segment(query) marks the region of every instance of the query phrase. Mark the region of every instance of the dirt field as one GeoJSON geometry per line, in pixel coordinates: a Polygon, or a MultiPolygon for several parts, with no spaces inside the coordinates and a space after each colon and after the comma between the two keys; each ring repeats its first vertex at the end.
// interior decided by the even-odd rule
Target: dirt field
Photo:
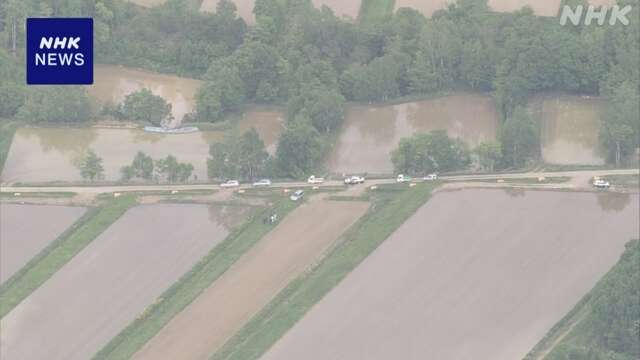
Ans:
{"type": "Polygon", "coordinates": [[[502,360],[522,359],[559,319],[565,315],[617,261],[626,243],[638,234],[638,195],[627,195],[534,191],[465,190],[437,194],[317,305],[264,356],[262,360],[287,359],[424,359],[426,353],[432,359],[449,360],[483,359],[502,360]]]}
{"type": "Polygon", "coordinates": [[[473,147],[482,141],[495,139],[497,130],[498,117],[494,101],[489,95],[460,93],[455,95],[441,97],[423,101],[390,106],[357,106],[349,109],[337,143],[328,161],[328,166],[332,171],[340,173],[366,172],[380,174],[386,174],[394,172],[390,153],[396,148],[402,138],[409,137],[418,132],[424,133],[439,129],[446,130],[450,136],[463,139],[473,147]]]}
{"type": "Polygon", "coordinates": [[[0,356],[3,360],[58,359],[65,360],[88,359],[154,302],[166,289],[188,270],[215,245],[227,235],[228,230],[206,206],[163,204],[133,208],[6,316],[1,320],[0,345],[0,356]]]}
{"type": "Polygon", "coordinates": [[[0,204],[0,284],[12,276],[30,260],[54,240],[66,229],[85,213],[86,209],[79,207],[72,207],[37,205],[0,204]]]}
{"type": "Polygon", "coordinates": [[[353,19],[357,19],[358,18],[361,2],[361,0],[351,0],[347,1],[343,0],[312,0],[315,7],[320,8],[324,5],[332,9],[335,15],[340,17],[345,16],[349,17],[353,19]]]}
{"type": "Polygon", "coordinates": [[[493,10],[501,12],[511,12],[516,11],[527,5],[533,9],[535,14],[542,16],[557,16],[560,6],[561,0],[489,0],[488,3],[493,10]]]}
{"type": "Polygon", "coordinates": [[[293,279],[323,254],[338,238],[347,229],[367,210],[369,204],[358,202],[337,202],[316,200],[303,205],[288,216],[270,233],[241,258],[219,279],[186,309],[175,318],[133,358],[140,359],[205,359],[212,354],[293,279]]]}

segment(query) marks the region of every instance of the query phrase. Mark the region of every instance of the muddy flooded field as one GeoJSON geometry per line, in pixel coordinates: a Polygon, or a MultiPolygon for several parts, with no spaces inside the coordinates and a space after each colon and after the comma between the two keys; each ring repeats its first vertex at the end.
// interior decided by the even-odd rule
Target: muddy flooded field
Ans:
{"type": "Polygon", "coordinates": [[[446,130],[450,136],[463,139],[472,147],[483,141],[495,139],[497,130],[498,118],[494,101],[490,96],[477,94],[458,94],[419,102],[390,106],[352,107],[349,111],[338,141],[328,161],[328,167],[331,171],[341,173],[370,173],[381,174],[394,172],[390,153],[397,147],[401,139],[420,132],[424,133],[440,129],[446,130]]]}
{"type": "Polygon", "coordinates": [[[312,264],[320,259],[322,254],[359,218],[365,213],[369,205],[363,202],[339,202],[319,200],[313,200],[297,209],[242,257],[226,272],[152,339],[134,358],[139,359],[206,359],[218,349],[254,315],[259,311],[284,287],[312,264]]]}
{"type": "Polygon", "coordinates": [[[228,234],[230,230],[225,224],[224,217],[212,216],[218,213],[209,211],[207,206],[162,204],[158,205],[144,205],[133,208],[76,256],[45,283],[2,319],[0,337],[0,356],[3,360],[58,359],[88,359],[154,302],[167,289],[228,234]]]}
{"type": "Polygon", "coordinates": [[[530,103],[530,109],[533,116],[540,122],[541,130],[542,158],[546,162],[552,164],[562,164],[603,165],[605,161],[605,156],[600,144],[599,135],[602,113],[606,102],[600,98],[563,95],[549,95],[534,98],[530,103]]]}
{"type": "MultiPolygon", "coordinates": [[[[223,131],[203,131],[198,133],[165,135],[148,133],[138,129],[70,128],[19,128],[15,135],[2,174],[2,181],[11,183],[24,182],[80,181],[81,177],[77,165],[90,148],[103,158],[103,164],[105,171],[105,180],[110,181],[120,180],[120,167],[130,164],[137,151],[142,151],[157,160],[170,154],[176,157],[179,161],[191,163],[195,167],[193,180],[205,180],[207,176],[206,161],[209,154],[209,145],[224,138],[223,131]]],[[[242,132],[254,127],[264,141],[268,151],[274,154],[277,140],[283,128],[283,118],[280,112],[256,110],[246,113],[236,126],[242,132]]]]}
{"type": "MultiPolygon", "coordinates": [[[[361,0],[351,0],[347,1],[341,0],[311,0],[315,7],[319,8],[324,5],[332,9],[335,15],[340,17],[345,16],[355,19],[358,17],[361,0]]],[[[255,0],[233,0],[233,2],[237,8],[238,15],[245,20],[246,23],[251,25],[255,24],[255,16],[253,12],[255,4],[255,0]]],[[[200,11],[214,13],[219,0],[203,0],[201,4],[200,11]]]]}
{"type": "Polygon", "coordinates": [[[172,114],[174,118],[172,125],[176,126],[180,124],[184,115],[194,110],[196,93],[202,82],[197,80],[162,74],[112,65],[96,65],[94,71],[94,85],[88,87],[88,94],[97,99],[100,104],[110,101],[117,104],[123,101],[126,95],[144,88],[151,90],[154,94],[162,97],[172,105],[172,114]]]}
{"type": "Polygon", "coordinates": [[[59,206],[37,205],[25,205],[0,203],[0,283],[4,282],[12,276],[48,245],[53,241],[85,213],[86,208],[59,206]]]}
{"type": "Polygon", "coordinates": [[[284,115],[280,111],[260,110],[256,110],[244,114],[238,125],[238,129],[241,134],[253,128],[257,130],[264,143],[267,150],[271,155],[275,154],[277,142],[284,129],[284,115]]]}
{"type": "Polygon", "coordinates": [[[263,356],[261,360],[300,359],[423,359],[426,353],[432,358],[445,360],[474,359],[510,360],[522,359],[550,328],[568,312],[616,262],[624,249],[624,244],[638,235],[639,195],[622,195],[558,192],[508,192],[501,190],[464,190],[437,194],[332,291],[263,356]]]}
{"type": "Polygon", "coordinates": [[[155,6],[160,5],[166,2],[168,0],[127,0],[135,4],[140,6],[149,8],[155,6]]]}

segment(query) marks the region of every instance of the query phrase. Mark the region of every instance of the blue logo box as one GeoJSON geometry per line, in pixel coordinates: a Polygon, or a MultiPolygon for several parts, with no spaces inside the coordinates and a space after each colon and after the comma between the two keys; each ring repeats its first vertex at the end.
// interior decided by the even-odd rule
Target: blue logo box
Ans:
{"type": "Polygon", "coordinates": [[[93,84],[93,19],[89,18],[28,18],[26,22],[26,61],[27,85],[88,85],[93,84]]]}

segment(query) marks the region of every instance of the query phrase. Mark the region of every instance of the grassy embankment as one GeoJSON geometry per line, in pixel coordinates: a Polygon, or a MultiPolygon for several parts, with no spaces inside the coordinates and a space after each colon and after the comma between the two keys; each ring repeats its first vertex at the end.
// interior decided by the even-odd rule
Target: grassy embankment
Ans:
{"type": "Polygon", "coordinates": [[[637,300],[640,295],[640,241],[636,240],[627,244],[625,251],[618,262],[574,308],[550,330],[548,334],[538,343],[525,359],[529,360],[540,359],[554,360],[577,359],[610,359],[633,360],[640,350],[638,335],[640,320],[640,309],[637,300]]]}
{"type": "Polygon", "coordinates": [[[369,25],[382,22],[393,14],[393,12],[395,5],[395,0],[362,0],[359,12],[359,16],[358,19],[362,24],[369,25]]]}
{"type": "MultiPolygon", "coordinates": [[[[351,228],[345,233],[340,244],[330,252],[326,258],[312,270],[302,275],[293,281],[233,337],[226,343],[222,349],[211,357],[215,360],[242,360],[257,359],[268,349],[299,320],[303,317],[310,308],[319,301],[381,244],[420,207],[426,202],[436,185],[432,183],[424,183],[411,188],[392,185],[380,187],[377,191],[371,191],[366,197],[373,203],[369,211],[351,228]]],[[[355,200],[355,198],[343,197],[343,201],[355,200]]]]}
{"type": "Polygon", "coordinates": [[[136,203],[135,197],[124,196],[109,201],[99,207],[91,209],[74,224],[24,266],[21,270],[0,286],[0,318],[2,318],[48,279],[78,253],[102,233],[131,207],[136,203]]]}
{"type": "Polygon", "coordinates": [[[272,229],[274,225],[264,224],[262,220],[268,214],[276,212],[282,219],[299,205],[280,196],[274,206],[255,213],[240,227],[227,236],[225,240],[218,245],[185,275],[161,295],[157,302],[152,305],[141,315],[97,353],[95,359],[122,359],[129,358],[162,329],[172,318],[186,307],[217,279],[239,258],[272,229]]]}

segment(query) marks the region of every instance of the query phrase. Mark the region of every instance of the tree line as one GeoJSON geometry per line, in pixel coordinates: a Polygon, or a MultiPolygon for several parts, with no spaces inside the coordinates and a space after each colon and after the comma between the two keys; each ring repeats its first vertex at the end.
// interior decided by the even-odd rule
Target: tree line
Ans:
{"type": "MultiPolygon", "coordinates": [[[[334,131],[343,123],[345,101],[382,102],[405,96],[424,96],[460,89],[489,92],[495,96],[502,120],[500,132],[526,133],[516,142],[508,136],[500,136],[501,161],[494,161],[497,144],[481,148],[486,166],[518,166],[537,155],[520,118],[531,96],[540,91],[557,91],[602,96],[609,100],[600,135],[611,162],[620,163],[630,156],[640,144],[640,72],[636,61],[640,57],[639,0],[620,0],[621,4],[634,4],[630,26],[561,26],[557,18],[538,17],[528,8],[512,13],[491,12],[485,0],[460,0],[428,19],[414,9],[403,8],[388,16],[368,21],[348,21],[337,16],[327,7],[315,8],[310,0],[255,0],[256,24],[250,27],[239,17],[234,4],[227,0],[220,1],[215,14],[200,13],[191,0],[172,0],[151,9],[143,9],[122,0],[8,0],[3,3],[3,15],[0,25],[0,40],[5,46],[0,55],[0,61],[11,61],[15,47],[19,57],[23,28],[12,26],[33,15],[93,16],[96,29],[96,61],[140,67],[204,79],[204,84],[198,92],[194,120],[214,122],[250,103],[287,105],[287,127],[281,141],[282,153],[294,155],[284,170],[288,176],[307,171],[322,158],[334,131]],[[311,144],[294,151],[287,148],[296,143],[311,144]]],[[[0,85],[1,113],[35,121],[58,119],[40,99],[64,103],[80,120],[85,97],[80,91],[26,90],[10,79],[16,74],[3,74],[0,85]]]]}

